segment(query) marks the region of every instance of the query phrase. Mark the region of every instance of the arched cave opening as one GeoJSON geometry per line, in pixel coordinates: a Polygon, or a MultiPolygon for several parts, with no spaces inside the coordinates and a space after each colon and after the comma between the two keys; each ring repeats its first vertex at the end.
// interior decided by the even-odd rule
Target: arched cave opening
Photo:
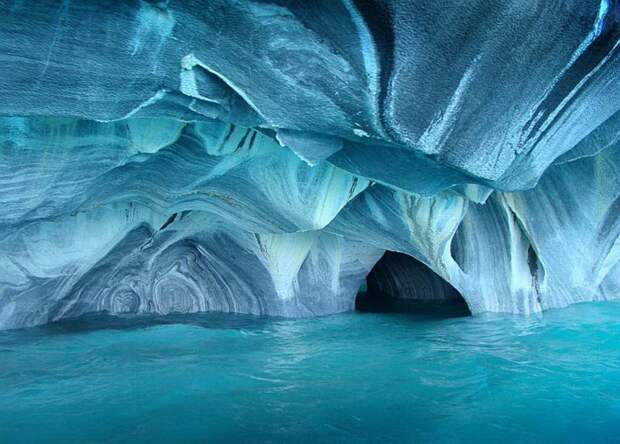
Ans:
{"type": "Polygon", "coordinates": [[[470,316],[471,312],[462,296],[455,288],[424,264],[412,257],[401,253],[388,251],[377,263],[368,275],[356,298],[355,309],[361,312],[375,312],[384,313],[388,312],[424,314],[441,317],[449,317],[470,316]]]}

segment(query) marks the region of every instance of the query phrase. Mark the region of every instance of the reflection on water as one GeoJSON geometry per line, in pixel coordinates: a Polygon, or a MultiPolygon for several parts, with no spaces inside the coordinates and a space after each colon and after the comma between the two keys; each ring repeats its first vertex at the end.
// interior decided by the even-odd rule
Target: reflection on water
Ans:
{"type": "Polygon", "coordinates": [[[414,315],[378,314],[350,314],[299,320],[269,319],[235,315],[214,315],[130,318],[90,317],[40,328],[0,332],[0,442],[134,442],[361,442],[510,442],[514,441],[555,442],[614,441],[620,434],[620,304],[582,304],[536,317],[490,316],[446,318],[430,312],[414,315]]]}

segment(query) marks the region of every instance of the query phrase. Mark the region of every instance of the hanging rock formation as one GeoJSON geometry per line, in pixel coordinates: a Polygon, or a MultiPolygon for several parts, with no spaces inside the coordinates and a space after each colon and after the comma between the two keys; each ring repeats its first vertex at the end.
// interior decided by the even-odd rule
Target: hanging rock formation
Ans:
{"type": "MultiPolygon", "coordinates": [[[[0,0],[0,307],[0,328],[31,326],[92,312],[149,313],[220,311],[299,317],[352,310],[358,287],[386,250],[403,253],[426,265],[461,294],[473,312],[531,313],[583,301],[620,298],[620,4],[615,0],[569,0],[559,3],[528,0],[449,0],[298,1],[286,0],[51,1],[0,0]]],[[[412,268],[396,267],[389,273],[391,289],[425,281],[412,268]]]]}

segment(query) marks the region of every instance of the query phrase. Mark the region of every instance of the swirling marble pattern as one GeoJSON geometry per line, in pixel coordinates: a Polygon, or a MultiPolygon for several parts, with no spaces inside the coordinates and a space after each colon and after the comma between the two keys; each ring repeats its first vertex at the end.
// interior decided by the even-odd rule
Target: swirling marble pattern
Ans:
{"type": "Polygon", "coordinates": [[[411,255],[443,279],[430,286],[414,266],[386,268],[386,286],[413,294],[425,286],[438,293],[448,283],[461,293],[474,314],[486,311],[532,313],[581,301],[620,298],[620,87],[620,6],[613,0],[569,0],[560,4],[530,0],[404,1],[399,0],[295,2],[287,0],[51,1],[0,0],[0,287],[0,328],[30,326],[95,311],[118,313],[155,313],[225,311],[296,317],[350,310],[360,284],[386,250],[411,255]]]}
{"type": "Polygon", "coordinates": [[[0,323],[4,328],[34,325],[91,312],[104,311],[111,313],[161,313],[220,311],[297,317],[350,310],[362,281],[384,250],[317,231],[277,234],[261,234],[244,231],[214,216],[198,211],[177,213],[167,218],[144,207],[128,204],[116,204],[50,221],[38,221],[21,228],[0,242],[3,296],[0,300],[0,323]]]}

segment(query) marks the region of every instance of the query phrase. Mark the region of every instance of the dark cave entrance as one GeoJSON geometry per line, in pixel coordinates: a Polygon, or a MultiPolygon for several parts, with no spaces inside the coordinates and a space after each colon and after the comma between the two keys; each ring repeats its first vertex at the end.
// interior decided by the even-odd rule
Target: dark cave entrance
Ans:
{"type": "Polygon", "coordinates": [[[360,312],[393,313],[403,313],[422,314],[440,317],[451,317],[470,316],[471,312],[461,294],[451,285],[421,262],[405,254],[388,251],[377,263],[368,275],[365,282],[356,298],[355,309],[360,312]]]}

